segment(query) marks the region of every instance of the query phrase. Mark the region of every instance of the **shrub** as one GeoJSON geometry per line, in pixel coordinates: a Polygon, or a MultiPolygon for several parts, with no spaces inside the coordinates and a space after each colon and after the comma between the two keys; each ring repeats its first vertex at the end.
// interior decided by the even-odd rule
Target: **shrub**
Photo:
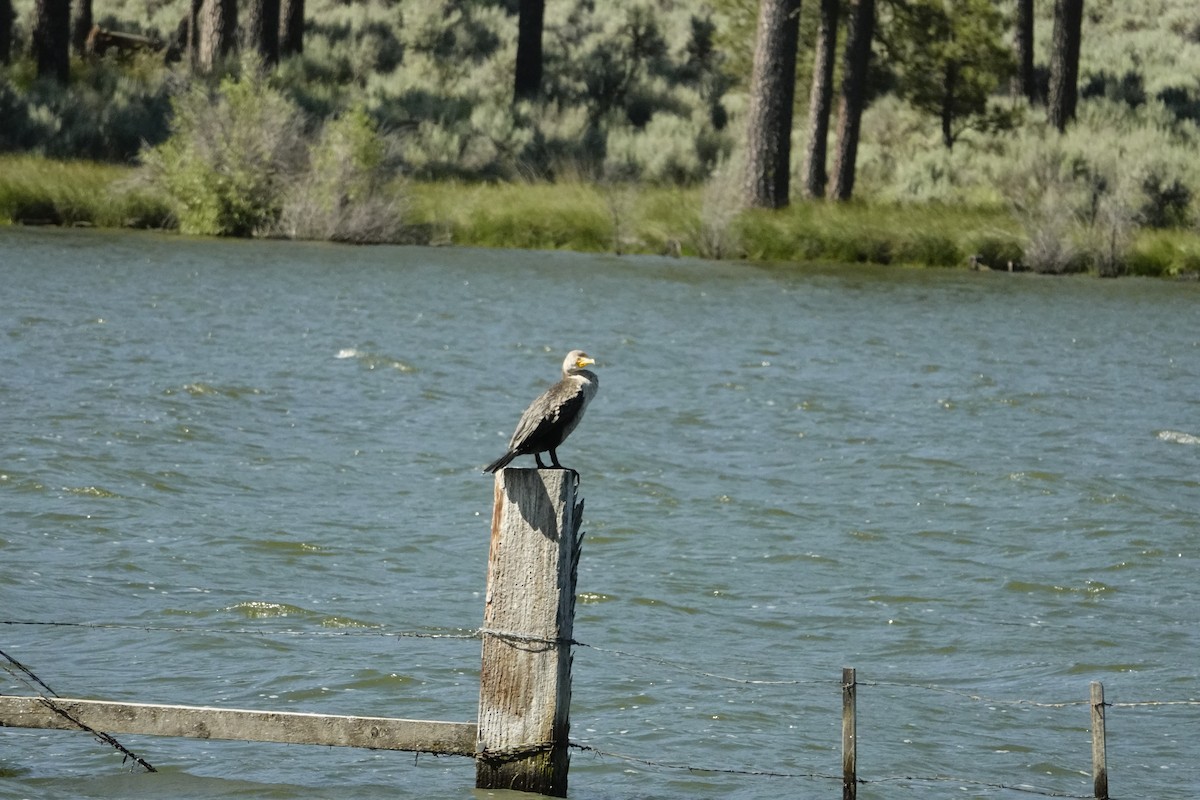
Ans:
{"type": "Polygon", "coordinates": [[[701,257],[715,259],[735,258],[745,255],[737,222],[742,209],[740,180],[742,169],[739,163],[726,163],[716,169],[703,189],[699,217],[690,234],[696,251],[701,257]]]}
{"type": "Polygon", "coordinates": [[[401,196],[388,183],[394,172],[388,141],[380,136],[375,124],[361,106],[326,124],[310,152],[308,169],[292,186],[285,196],[278,221],[272,232],[292,238],[317,239],[358,243],[387,242],[401,240],[403,229],[403,202],[401,196]]]}
{"type": "Polygon", "coordinates": [[[304,158],[302,117],[296,106],[269,85],[261,73],[250,69],[244,77],[223,79],[216,93],[199,83],[173,100],[174,116],[170,139],[142,154],[148,182],[168,198],[183,233],[203,235],[246,236],[273,226],[279,215],[283,191],[300,171],[304,158]]]}
{"type": "Polygon", "coordinates": [[[1104,97],[1112,101],[1126,104],[1132,108],[1136,108],[1144,104],[1147,98],[1142,75],[1132,70],[1127,71],[1121,76],[1114,75],[1104,69],[1089,76],[1080,89],[1080,98],[1104,97]]]}
{"type": "Polygon", "coordinates": [[[652,183],[686,185],[703,181],[717,169],[718,161],[731,153],[732,145],[727,134],[715,131],[705,113],[699,112],[689,119],[666,113],[657,115],[641,130],[628,126],[612,127],[607,138],[607,170],[620,170],[652,183]]]}
{"type": "Polygon", "coordinates": [[[1141,207],[1139,216],[1144,224],[1152,228],[1164,228],[1186,225],[1192,198],[1192,191],[1177,178],[1173,178],[1169,182],[1153,171],[1142,180],[1142,189],[1145,199],[1141,207]]]}
{"type": "Polygon", "coordinates": [[[32,152],[59,159],[82,159],[126,162],[133,159],[144,141],[161,142],[167,134],[168,99],[173,81],[170,71],[152,62],[151,56],[139,56],[129,63],[119,64],[109,57],[94,63],[74,62],[72,83],[65,88],[52,81],[35,80],[31,75],[32,62],[25,60],[0,71],[0,150],[32,152]]]}
{"type": "Polygon", "coordinates": [[[1126,271],[1136,223],[1150,219],[1165,223],[1185,219],[1191,196],[1185,181],[1194,180],[1195,170],[1181,145],[1188,139],[1185,131],[1174,130],[1164,109],[1151,103],[1137,112],[1124,105],[1097,100],[1082,108],[1081,124],[1061,137],[1049,132],[1021,136],[1019,159],[1000,173],[997,183],[1024,228],[1024,260],[1034,270],[1053,273],[1074,272],[1092,268],[1101,275],[1115,275],[1126,271]],[[1164,183],[1161,175],[1172,175],[1172,182],[1164,183]]]}
{"type": "Polygon", "coordinates": [[[1087,266],[1086,255],[1076,243],[1078,228],[1077,220],[1065,205],[1052,197],[1037,210],[1024,216],[1025,236],[1024,256],[1026,265],[1035,272],[1050,274],[1063,274],[1086,271],[1087,266]]]}

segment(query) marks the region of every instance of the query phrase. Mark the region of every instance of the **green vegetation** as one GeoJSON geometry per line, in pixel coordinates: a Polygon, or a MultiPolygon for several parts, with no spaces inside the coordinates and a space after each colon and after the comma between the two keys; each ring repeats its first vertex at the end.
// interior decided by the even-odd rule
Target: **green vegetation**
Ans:
{"type": "Polygon", "coordinates": [[[169,224],[170,210],[160,199],[130,183],[134,173],[130,168],[87,161],[54,161],[36,156],[0,156],[0,222],[25,222],[37,224],[84,225],[107,227],[161,228],[169,224]]]}
{"type": "Polygon", "coordinates": [[[997,91],[1014,73],[1015,62],[1005,36],[1009,23],[992,0],[921,0],[898,7],[894,25],[884,31],[883,42],[892,62],[896,94],[917,109],[940,121],[943,145],[950,149],[966,131],[973,130],[991,133],[1010,131],[1019,119],[1019,112],[1009,104],[998,102],[997,91]]]}
{"type": "Polygon", "coordinates": [[[145,152],[145,181],[167,199],[183,234],[247,236],[268,229],[280,215],[285,190],[299,172],[304,149],[301,118],[291,103],[278,92],[271,89],[256,73],[245,79],[225,79],[216,93],[199,83],[175,98],[171,137],[145,152]]]}
{"type": "MultiPolygon", "coordinates": [[[[71,83],[64,88],[38,81],[28,59],[0,69],[0,151],[17,154],[0,158],[0,220],[168,228],[204,234],[281,236],[358,242],[411,241],[790,260],[797,259],[962,266],[971,259],[1001,269],[1011,262],[1043,272],[1171,275],[1198,271],[1195,198],[1200,190],[1200,29],[1186,0],[1159,0],[1133,8],[1119,0],[1089,0],[1084,24],[1079,118],[1062,136],[1046,125],[1044,109],[1006,95],[1005,67],[1011,21],[984,0],[927,0],[882,8],[872,102],[864,114],[855,203],[795,202],[781,213],[745,212],[738,207],[738,161],[756,3],[749,0],[615,0],[600,7],[582,0],[547,4],[543,100],[512,104],[516,4],[499,0],[309,0],[305,50],[268,74],[245,62],[211,78],[194,77],[151,54],[73,61],[71,83]],[[937,47],[921,47],[921,30],[941,29],[937,47]],[[963,82],[952,96],[941,93],[951,72],[963,82]]],[[[102,26],[165,39],[186,12],[187,0],[148,4],[117,0],[103,7],[102,26]]],[[[817,3],[802,6],[800,72],[809,71],[817,3]]],[[[1038,64],[1048,63],[1049,3],[1037,20],[1038,64]]],[[[807,78],[798,82],[796,136],[801,137],[807,78]]],[[[33,0],[16,0],[18,30],[31,19],[33,0]]]]}
{"type": "MultiPolygon", "coordinates": [[[[1021,264],[1023,236],[1019,221],[1002,207],[929,204],[799,203],[781,212],[740,212],[709,200],[710,187],[637,187],[572,179],[555,182],[410,181],[390,186],[378,198],[402,204],[404,225],[391,231],[388,240],[428,244],[744,258],[762,261],[802,261],[965,267],[975,255],[982,264],[1002,269],[1010,262],[1021,264]]],[[[140,190],[137,169],[89,162],[58,162],[25,156],[0,156],[0,222],[16,219],[97,226],[174,227],[170,203],[140,190]]],[[[1200,274],[1200,236],[1188,229],[1148,230],[1133,232],[1124,264],[1126,273],[1155,277],[1200,274]]],[[[1084,258],[1076,269],[1097,269],[1084,258]]],[[[322,224],[338,217],[317,214],[322,224]]]]}

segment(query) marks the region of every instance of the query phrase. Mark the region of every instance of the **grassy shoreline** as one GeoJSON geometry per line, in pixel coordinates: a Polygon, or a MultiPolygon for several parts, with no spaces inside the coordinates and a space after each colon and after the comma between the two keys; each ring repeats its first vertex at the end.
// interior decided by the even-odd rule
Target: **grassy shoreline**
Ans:
{"type": "MultiPolygon", "coordinates": [[[[406,209],[407,243],[640,254],[662,254],[777,262],[815,261],[968,268],[974,255],[983,266],[1004,269],[1009,261],[1020,264],[1024,237],[1020,221],[1006,208],[912,204],[798,202],[779,212],[737,210],[735,192],[720,187],[666,188],[569,182],[557,184],[438,182],[404,182],[395,188],[406,209]]],[[[173,229],[168,206],[135,181],[135,168],[107,164],[0,155],[0,224],[47,224],[109,228],[173,229]]],[[[1167,277],[1193,277],[1200,272],[1200,235],[1191,230],[1138,230],[1129,248],[1123,273],[1167,277]]]]}

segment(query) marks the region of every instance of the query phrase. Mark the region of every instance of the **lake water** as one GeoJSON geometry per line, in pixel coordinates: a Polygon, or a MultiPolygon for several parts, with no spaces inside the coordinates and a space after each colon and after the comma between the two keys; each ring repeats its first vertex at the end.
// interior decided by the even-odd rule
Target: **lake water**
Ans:
{"type": "MultiPolygon", "coordinates": [[[[467,721],[475,719],[479,647],[493,480],[479,469],[502,452],[521,409],[554,378],[565,351],[580,346],[597,358],[601,392],[559,457],[581,473],[586,532],[579,583],[571,740],[594,750],[573,751],[570,795],[581,800],[840,797],[840,668],[857,668],[860,798],[1030,797],[1007,786],[1082,797],[1091,794],[1088,683],[1103,680],[1108,711],[1110,785],[1114,798],[1186,798],[1200,791],[1200,438],[1200,284],[875,268],[779,267],[575,254],[210,241],[151,235],[0,229],[0,619],[90,625],[0,625],[0,645],[62,696],[467,721]]],[[[0,730],[0,798],[481,798],[470,759],[299,746],[118,736],[161,772],[146,775],[83,733],[0,730]]],[[[2,672],[0,693],[30,694],[27,685],[2,672]]]]}

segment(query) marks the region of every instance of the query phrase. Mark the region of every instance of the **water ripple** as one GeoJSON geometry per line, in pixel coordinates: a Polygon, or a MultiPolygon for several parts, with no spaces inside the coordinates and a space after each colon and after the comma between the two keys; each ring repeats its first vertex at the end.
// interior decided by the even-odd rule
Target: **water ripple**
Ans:
{"type": "MultiPolygon", "coordinates": [[[[526,402],[555,377],[563,348],[583,345],[599,357],[602,392],[559,456],[580,472],[586,507],[577,606],[575,672],[571,734],[604,749],[686,763],[838,771],[841,666],[859,668],[861,730],[874,774],[992,774],[1081,795],[1078,769],[1079,712],[991,706],[922,687],[937,683],[995,699],[1086,700],[1088,681],[1103,678],[1110,698],[1194,696],[1200,489],[1192,430],[1200,348],[1180,344],[1178,331],[1192,330],[1198,287],[1151,282],[1051,281],[911,270],[758,268],[558,254],[404,248],[353,249],[2,229],[5,347],[0,353],[0,604],[11,617],[230,629],[225,633],[71,629],[3,631],[15,653],[66,693],[98,697],[468,720],[477,712],[478,643],[383,639],[369,633],[434,625],[472,630],[482,622],[493,483],[477,469],[498,453],[526,402]],[[369,635],[292,638],[254,633],[332,630],[369,635]],[[782,689],[733,683],[720,677],[801,681],[782,689]]],[[[87,738],[13,735],[2,782],[20,796],[321,796],[457,798],[473,783],[472,763],[296,748],[202,742],[154,742],[180,770],[160,786],[110,779],[87,738]],[[232,763],[249,781],[212,784],[232,763]]],[[[779,795],[780,785],[738,775],[673,776],[577,754],[572,769],[572,797],[759,800],[779,795]]],[[[1187,719],[1164,724],[1114,708],[1123,754],[1114,777],[1140,796],[1163,796],[1199,780],[1187,719]]]]}

